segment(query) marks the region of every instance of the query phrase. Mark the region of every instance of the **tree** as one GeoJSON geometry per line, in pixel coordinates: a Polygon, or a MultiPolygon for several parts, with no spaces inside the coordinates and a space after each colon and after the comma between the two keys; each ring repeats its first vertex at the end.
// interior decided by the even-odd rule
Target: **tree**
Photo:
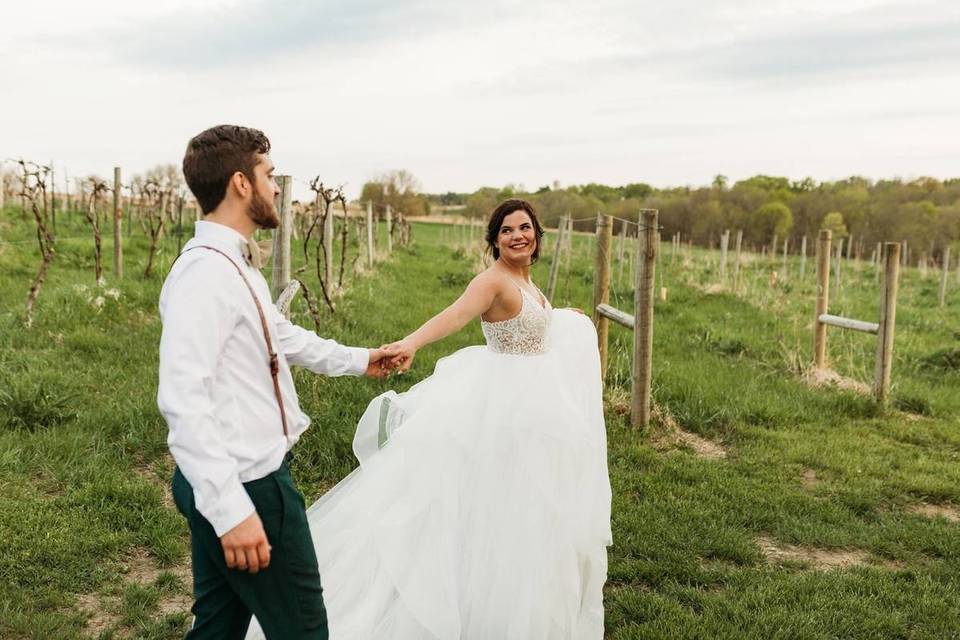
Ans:
{"type": "Polygon", "coordinates": [[[793,220],[791,209],[781,202],[768,202],[754,211],[751,217],[751,229],[754,239],[759,242],[766,242],[774,236],[784,237],[792,227],[793,220]]]}
{"type": "Polygon", "coordinates": [[[821,222],[820,229],[831,230],[833,239],[845,238],[848,234],[848,231],[844,222],[843,215],[840,211],[833,211],[826,214],[821,222]]]}
{"type": "Polygon", "coordinates": [[[386,173],[364,184],[362,189],[361,200],[365,202],[372,202],[378,216],[384,215],[388,204],[394,212],[406,216],[418,216],[427,214],[427,197],[421,195],[419,182],[410,171],[402,170],[395,170],[386,173]]]}
{"type": "Polygon", "coordinates": [[[483,187],[467,197],[466,202],[465,215],[471,218],[475,218],[483,220],[488,217],[499,202],[498,198],[499,190],[491,187],[483,187]]]}

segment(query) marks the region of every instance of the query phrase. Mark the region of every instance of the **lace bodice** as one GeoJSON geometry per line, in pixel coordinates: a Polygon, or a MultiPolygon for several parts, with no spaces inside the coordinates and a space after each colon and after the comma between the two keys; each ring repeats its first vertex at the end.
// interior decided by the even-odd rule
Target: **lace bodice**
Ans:
{"type": "Polygon", "coordinates": [[[547,332],[549,325],[551,308],[548,300],[544,309],[528,291],[518,285],[522,300],[521,310],[516,316],[502,321],[488,322],[481,319],[481,326],[489,349],[497,353],[520,354],[533,354],[542,353],[546,350],[547,332]]]}

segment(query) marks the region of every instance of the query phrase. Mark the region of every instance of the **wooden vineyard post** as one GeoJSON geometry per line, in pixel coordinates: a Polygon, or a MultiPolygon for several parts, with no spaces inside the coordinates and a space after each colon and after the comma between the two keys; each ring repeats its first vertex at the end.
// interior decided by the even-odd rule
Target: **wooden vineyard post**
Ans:
{"type": "Polygon", "coordinates": [[[367,234],[367,259],[368,267],[372,268],[374,264],[374,230],[373,226],[374,222],[372,201],[368,201],[367,204],[366,220],[367,234]]]}
{"type": "Polygon", "coordinates": [[[618,286],[622,286],[623,274],[624,256],[626,236],[626,224],[621,220],[621,227],[619,239],[618,257],[617,261],[618,265],[618,273],[617,280],[618,286]]]}
{"type": "Polygon", "coordinates": [[[114,173],[113,196],[113,229],[114,251],[114,271],[115,277],[119,280],[123,279],[122,229],[121,214],[122,216],[121,206],[122,198],[121,171],[121,167],[114,167],[114,173]]]}
{"type": "Polygon", "coordinates": [[[948,246],[943,250],[942,261],[943,262],[942,267],[939,292],[939,306],[944,308],[945,304],[946,288],[949,271],[950,257],[950,247],[948,246]]]}
{"type": "Polygon", "coordinates": [[[879,283],[880,274],[881,270],[881,262],[883,254],[883,242],[878,242],[875,250],[876,252],[876,258],[874,276],[875,283],[879,283]]]}
{"type": "Polygon", "coordinates": [[[742,247],[743,233],[742,229],[737,231],[735,246],[734,284],[733,287],[734,292],[739,291],[740,285],[740,280],[742,264],[742,247]]]}
{"type": "Polygon", "coordinates": [[[278,201],[277,209],[281,224],[273,231],[272,268],[272,282],[271,293],[274,301],[290,282],[291,257],[292,215],[292,177],[287,175],[276,177],[280,191],[277,197],[278,201]]]}
{"type": "Polygon", "coordinates": [[[881,293],[879,330],[878,337],[874,394],[878,403],[885,406],[888,402],[891,372],[896,312],[900,255],[900,244],[888,241],[885,245],[885,260],[884,281],[881,293]]]}
{"type": "Polygon", "coordinates": [[[839,238],[836,247],[834,265],[835,289],[839,292],[841,285],[841,260],[843,253],[844,238],[839,238]]]}
{"type": "Polygon", "coordinates": [[[598,305],[609,303],[612,235],[612,219],[608,215],[598,214],[596,229],[596,238],[594,302],[593,319],[597,330],[601,369],[601,380],[605,379],[606,375],[608,358],[608,342],[609,322],[607,318],[601,315],[597,309],[598,305]]]}
{"type": "MultiPolygon", "coordinates": [[[[334,237],[334,215],[333,206],[326,210],[325,218],[323,222],[323,240],[324,252],[326,256],[324,275],[328,291],[333,291],[334,263],[333,251],[334,237]]],[[[348,224],[345,216],[344,221],[344,225],[348,224]]]]}
{"type": "Polygon", "coordinates": [[[637,248],[637,269],[635,301],[635,319],[631,423],[635,427],[646,427],[650,421],[651,399],[652,343],[653,334],[654,288],[657,239],[658,231],[658,211],[654,209],[641,209],[640,214],[640,225],[637,248]]]}
{"type": "Polygon", "coordinates": [[[566,216],[559,218],[557,232],[557,238],[554,253],[552,259],[546,294],[546,296],[552,303],[556,287],[558,277],[562,251],[567,227],[566,222],[566,216]]]}
{"type": "Polygon", "coordinates": [[[386,207],[386,237],[387,255],[392,254],[392,230],[393,222],[392,209],[389,203],[386,207]]]}
{"type": "Polygon", "coordinates": [[[817,279],[817,293],[814,338],[814,364],[816,369],[825,368],[826,344],[826,336],[827,326],[819,320],[822,315],[827,313],[829,297],[829,272],[832,231],[825,229],[820,231],[816,251],[817,279]]]}
{"type": "Polygon", "coordinates": [[[785,237],[783,244],[783,259],[782,276],[785,281],[788,275],[788,263],[789,241],[789,237],[785,237]]]}
{"type": "Polygon", "coordinates": [[[800,276],[801,282],[805,276],[805,272],[807,253],[807,236],[803,234],[801,242],[801,253],[800,276]]]}
{"type": "Polygon", "coordinates": [[[726,275],[727,255],[730,231],[726,230],[721,234],[720,243],[720,254],[719,276],[721,282],[725,282],[726,275]]]}

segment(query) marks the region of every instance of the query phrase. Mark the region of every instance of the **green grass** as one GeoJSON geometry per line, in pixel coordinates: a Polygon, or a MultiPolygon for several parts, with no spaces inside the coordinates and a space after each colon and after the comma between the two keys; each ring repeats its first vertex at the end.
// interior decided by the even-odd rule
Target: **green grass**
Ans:
{"type": "MultiPolygon", "coordinates": [[[[722,444],[729,454],[722,460],[703,459],[687,448],[658,445],[663,423],[638,433],[615,408],[629,387],[631,333],[612,326],[607,417],[615,528],[606,596],[608,638],[960,638],[960,533],[956,524],[914,515],[908,508],[920,502],[960,505],[960,443],[959,286],[953,279],[946,309],[936,307],[937,278],[907,268],[900,288],[891,409],[880,412],[870,399],[845,390],[807,388],[800,375],[810,357],[814,264],[808,259],[805,281],[798,282],[799,259],[791,259],[791,277],[774,288],[767,285],[769,268],[781,269],[781,260],[753,261],[745,273],[743,293],[706,293],[717,280],[717,252],[694,250],[673,259],[665,242],[658,276],[670,297],[655,306],[654,401],[684,429],[722,444]],[[768,562],[756,542],[761,535],[783,545],[864,552],[868,559],[863,565],[825,571],[803,561],[768,562]],[[800,481],[805,469],[816,472],[817,484],[808,488],[800,481]]],[[[90,301],[102,290],[93,281],[91,240],[62,240],[29,330],[23,328],[22,306],[38,260],[29,225],[14,209],[0,214],[0,540],[0,638],[72,638],[90,636],[79,602],[104,602],[110,622],[101,637],[177,638],[187,626],[190,612],[168,612],[162,604],[189,589],[169,573],[141,585],[124,572],[130,559],[147,555],[156,567],[173,569],[188,563],[186,523],[163,497],[172,469],[165,446],[166,428],[156,409],[157,295],[177,242],[167,239],[153,279],[142,279],[147,244],[137,232],[125,245],[127,278],[118,284],[106,264],[107,289],[118,288],[119,299],[106,298],[100,311],[90,301]]],[[[324,334],[349,344],[377,344],[401,337],[457,297],[477,264],[473,255],[459,250],[453,230],[423,223],[414,229],[414,243],[368,273],[352,277],[335,314],[323,312],[324,334]]],[[[298,445],[294,473],[309,503],[354,467],[350,446],[355,422],[369,399],[386,388],[404,389],[430,373],[437,358],[482,339],[478,324],[421,351],[409,376],[382,381],[327,378],[296,372],[301,403],[315,423],[298,445]]],[[[831,312],[875,321],[879,304],[872,269],[847,266],[842,291],[834,291],[831,312]]],[[[589,309],[593,282],[590,239],[577,235],[570,269],[562,271],[554,303],[589,309]]],[[[830,363],[843,375],[871,382],[874,339],[830,328],[830,363]]],[[[626,266],[622,279],[615,264],[612,304],[629,312],[633,306],[626,266]]],[[[61,237],[85,234],[81,222],[61,215],[61,237]]],[[[544,288],[550,257],[546,251],[533,276],[544,288]]],[[[301,300],[293,308],[296,322],[313,326],[301,300]]]]}

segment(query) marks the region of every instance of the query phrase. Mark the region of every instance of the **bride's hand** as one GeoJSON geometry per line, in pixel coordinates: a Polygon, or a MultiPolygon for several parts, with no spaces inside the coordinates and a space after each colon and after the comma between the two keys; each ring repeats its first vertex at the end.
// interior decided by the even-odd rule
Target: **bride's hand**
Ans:
{"type": "Polygon", "coordinates": [[[385,345],[381,347],[390,359],[391,366],[402,373],[408,371],[414,359],[417,349],[415,345],[408,339],[404,339],[399,341],[385,345]]]}

